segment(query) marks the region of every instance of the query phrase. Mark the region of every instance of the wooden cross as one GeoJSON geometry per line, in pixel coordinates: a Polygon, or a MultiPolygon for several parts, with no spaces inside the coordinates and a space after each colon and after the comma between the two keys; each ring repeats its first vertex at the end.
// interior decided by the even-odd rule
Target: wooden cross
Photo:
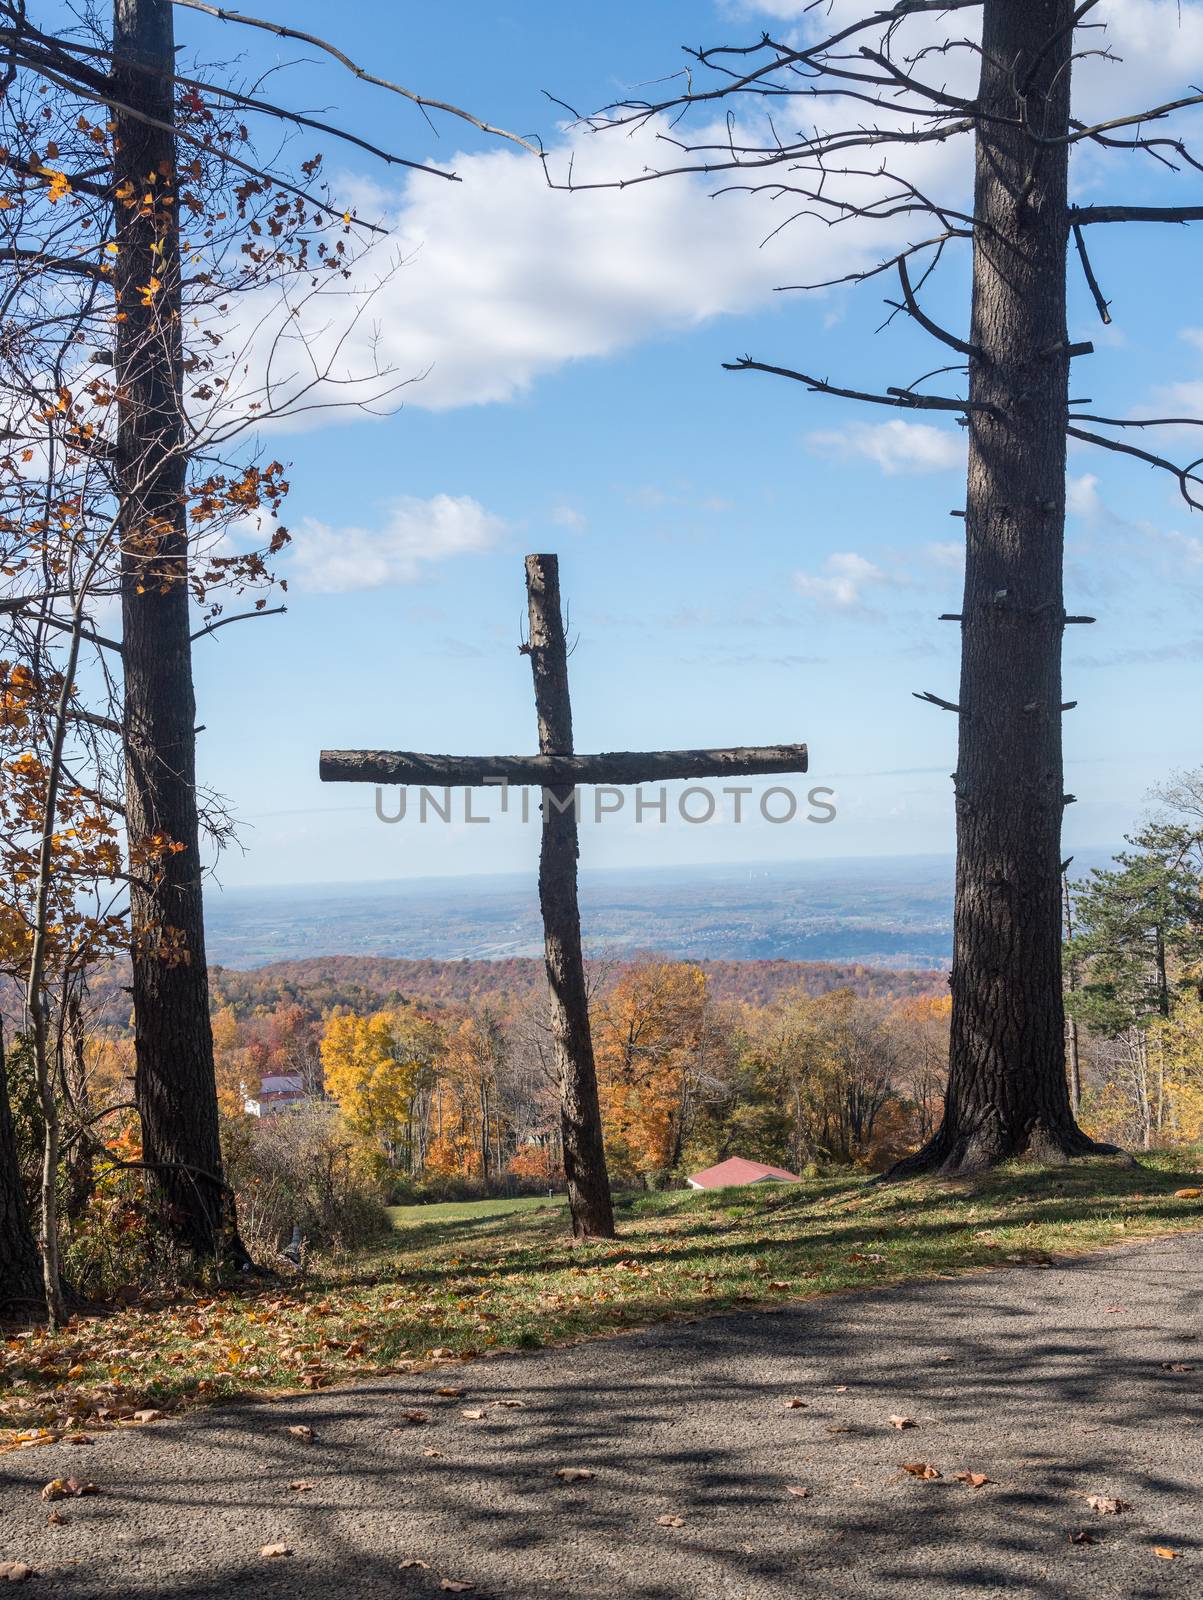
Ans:
{"type": "Polygon", "coordinates": [[[564,1161],[574,1233],[577,1237],[614,1237],[613,1211],[604,1151],[581,939],[577,878],[578,826],[574,792],[578,784],[631,785],[647,781],[807,772],[807,745],[577,755],[574,750],[565,635],[560,602],[557,556],[536,553],[525,558],[530,640],[520,650],[530,657],[533,673],[540,755],[464,757],[378,750],[321,752],[319,774],[322,781],[451,786],[538,785],[543,791],[539,894],[545,937],[545,963],[552,1001],[552,1026],[560,1085],[564,1161]]]}

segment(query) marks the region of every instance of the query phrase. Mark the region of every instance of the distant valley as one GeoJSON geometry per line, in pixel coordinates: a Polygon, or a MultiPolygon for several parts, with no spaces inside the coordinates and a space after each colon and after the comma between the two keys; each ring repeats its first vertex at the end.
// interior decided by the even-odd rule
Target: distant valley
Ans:
{"type": "MultiPolygon", "coordinates": [[[[952,861],[944,857],[912,857],[634,871],[581,871],[581,901],[586,944],[591,954],[621,957],[652,950],[682,958],[860,963],[882,968],[932,970],[946,966],[951,956],[952,861]]],[[[337,955],[446,960],[498,960],[542,953],[536,882],[532,876],[504,876],[210,891],[206,902],[209,958],[227,968],[248,968],[306,957],[337,955]]]]}

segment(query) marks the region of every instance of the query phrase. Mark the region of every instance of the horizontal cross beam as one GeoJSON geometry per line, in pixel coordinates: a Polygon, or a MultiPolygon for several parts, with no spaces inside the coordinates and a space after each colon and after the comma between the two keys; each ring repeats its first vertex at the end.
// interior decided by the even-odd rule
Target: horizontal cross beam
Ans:
{"type": "Polygon", "coordinates": [[[482,786],[489,784],[554,787],[584,784],[632,785],[644,782],[807,772],[808,755],[805,743],[772,746],[649,752],[610,752],[601,754],[463,757],[380,750],[322,751],[318,773],[321,781],[434,786],[482,786]]]}

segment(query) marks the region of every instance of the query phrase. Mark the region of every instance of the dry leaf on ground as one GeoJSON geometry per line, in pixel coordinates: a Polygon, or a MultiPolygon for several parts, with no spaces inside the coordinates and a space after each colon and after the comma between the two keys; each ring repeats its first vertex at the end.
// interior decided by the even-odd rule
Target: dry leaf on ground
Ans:
{"type": "Polygon", "coordinates": [[[146,1408],[134,1412],[133,1421],[144,1424],[154,1422],[161,1419],[164,1414],[161,1410],[153,1408],[146,1408]]]}
{"type": "Polygon", "coordinates": [[[1131,1509],[1130,1503],[1121,1498],[1094,1494],[1087,1497],[1086,1502],[1091,1509],[1100,1514],[1117,1514],[1131,1509]]]}
{"type": "Polygon", "coordinates": [[[964,1471],[954,1475],[957,1482],[963,1482],[974,1488],[979,1488],[991,1482],[986,1474],[969,1471],[964,1471]]]}
{"type": "Polygon", "coordinates": [[[1188,1187],[1179,1189],[1174,1192],[1174,1197],[1180,1199],[1196,1199],[1203,1198],[1203,1190],[1195,1187],[1188,1187]]]}
{"type": "Polygon", "coordinates": [[[565,1482],[586,1482],[594,1479],[596,1473],[591,1469],[567,1466],[556,1469],[555,1476],[565,1482]]]}
{"type": "Polygon", "coordinates": [[[665,1514],[657,1517],[656,1522],[658,1526],[676,1528],[680,1527],[684,1525],[685,1517],[674,1514],[665,1514]]]}
{"type": "Polygon", "coordinates": [[[463,1388],[452,1386],[442,1386],[437,1389],[436,1393],[439,1397],[448,1398],[463,1398],[466,1392],[463,1388]]]}
{"type": "Polygon", "coordinates": [[[941,1473],[933,1464],[921,1462],[902,1463],[902,1470],[920,1479],[927,1480],[936,1480],[942,1477],[941,1473]]]}
{"type": "Polygon", "coordinates": [[[786,1409],[794,1409],[805,1408],[807,1403],[797,1397],[790,1397],[783,1402],[786,1409]]]}
{"type": "Polygon", "coordinates": [[[316,1438],[315,1430],[309,1425],[298,1424],[289,1426],[287,1430],[289,1435],[303,1442],[314,1442],[316,1438]]]}
{"type": "Polygon", "coordinates": [[[402,1420],[398,1425],[399,1427],[420,1426],[429,1422],[429,1415],[424,1411],[414,1408],[403,1410],[400,1414],[402,1420]]]}
{"type": "Polygon", "coordinates": [[[888,1420],[892,1427],[899,1431],[910,1428],[914,1428],[918,1426],[917,1420],[909,1416],[899,1415],[889,1415],[888,1420]]]}
{"type": "Polygon", "coordinates": [[[429,1570],[429,1563],[421,1558],[408,1558],[399,1563],[402,1570],[414,1568],[424,1569],[429,1570]]]}
{"type": "Polygon", "coordinates": [[[1094,1535],[1087,1530],[1076,1530],[1069,1534],[1068,1539],[1071,1544],[1092,1545],[1099,1542],[1094,1535]]]}
{"type": "Polygon", "coordinates": [[[1175,1362],[1165,1362],[1161,1363],[1162,1369],[1172,1373],[1181,1374],[1194,1372],[1196,1369],[1193,1364],[1179,1361],[1175,1362]]]}
{"type": "Polygon", "coordinates": [[[282,1542],[266,1544],[261,1548],[259,1553],[261,1557],[270,1559],[290,1556],[294,1553],[292,1547],[282,1542]]]}
{"type": "Polygon", "coordinates": [[[92,1482],[71,1477],[66,1479],[58,1478],[52,1480],[43,1487],[40,1497],[43,1501],[50,1502],[75,1497],[98,1494],[98,1486],[92,1482]]]}
{"type": "Polygon", "coordinates": [[[317,1487],[314,1481],[306,1480],[292,1480],[288,1486],[291,1491],[300,1492],[307,1492],[317,1487]]]}
{"type": "Polygon", "coordinates": [[[458,1581],[447,1578],[443,1578],[440,1583],[440,1589],[446,1591],[459,1593],[462,1592],[470,1592],[475,1586],[468,1582],[458,1581]]]}
{"type": "Polygon", "coordinates": [[[0,1581],[15,1582],[24,1582],[34,1576],[34,1569],[24,1562],[0,1562],[0,1581]]]}
{"type": "Polygon", "coordinates": [[[811,1494],[811,1490],[808,1486],[798,1485],[786,1485],[786,1493],[797,1498],[802,1499],[809,1498],[811,1494]]]}
{"type": "Polygon", "coordinates": [[[501,1399],[494,1403],[500,1408],[515,1409],[525,1408],[525,1402],[517,1399],[501,1399]]]}
{"type": "Polygon", "coordinates": [[[461,1409],[461,1416],[466,1419],[471,1420],[482,1420],[485,1416],[484,1409],[474,1408],[461,1409]]]}
{"type": "Polygon", "coordinates": [[[1170,1547],[1164,1546],[1158,1546],[1154,1548],[1154,1554],[1157,1558],[1165,1560],[1175,1560],[1181,1558],[1181,1552],[1170,1547]]]}

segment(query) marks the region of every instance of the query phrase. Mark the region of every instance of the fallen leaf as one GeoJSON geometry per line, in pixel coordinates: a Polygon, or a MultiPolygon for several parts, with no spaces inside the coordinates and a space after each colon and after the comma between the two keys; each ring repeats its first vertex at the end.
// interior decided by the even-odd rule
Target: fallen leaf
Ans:
{"type": "Polygon", "coordinates": [[[1131,1509],[1131,1504],[1122,1498],[1097,1495],[1089,1495],[1086,1502],[1091,1509],[1100,1514],[1117,1514],[1131,1509]]]}
{"type": "Polygon", "coordinates": [[[1162,1546],[1154,1547],[1154,1553],[1157,1558],[1165,1560],[1175,1560],[1181,1558],[1181,1552],[1170,1547],[1162,1546]]]}
{"type": "Polygon", "coordinates": [[[565,1482],[586,1482],[595,1479],[595,1472],[591,1469],[580,1467],[563,1467],[556,1469],[555,1476],[565,1482]]]}
{"type": "Polygon", "coordinates": [[[53,1526],[63,1526],[70,1520],[57,1510],[53,1510],[47,1514],[47,1524],[53,1526]]]}
{"type": "Polygon", "coordinates": [[[797,1498],[802,1499],[809,1498],[811,1494],[810,1487],[799,1485],[786,1485],[786,1493],[797,1498]]]}
{"type": "Polygon", "coordinates": [[[416,1568],[427,1570],[429,1569],[429,1563],[419,1558],[408,1558],[400,1563],[401,1570],[416,1568]]]}
{"type": "Polygon", "coordinates": [[[461,1416],[466,1419],[471,1420],[482,1420],[485,1416],[485,1410],[476,1408],[461,1409],[461,1416]]]}
{"type": "Polygon", "coordinates": [[[288,1484],[289,1489],[296,1492],[307,1492],[317,1487],[314,1481],[306,1480],[293,1480],[288,1484]]]}
{"type": "Polygon", "coordinates": [[[797,1397],[790,1397],[783,1402],[786,1409],[798,1409],[806,1407],[806,1402],[797,1397]]]}
{"type": "Polygon", "coordinates": [[[826,1430],[828,1434],[835,1435],[846,1434],[850,1434],[854,1431],[851,1427],[845,1426],[829,1426],[826,1430]]]}
{"type": "Polygon", "coordinates": [[[942,1477],[941,1473],[933,1464],[921,1462],[903,1463],[901,1469],[918,1478],[925,1480],[936,1480],[942,1477]]]}
{"type": "Polygon", "coordinates": [[[303,1442],[311,1443],[315,1441],[316,1435],[314,1430],[310,1425],[299,1424],[288,1426],[287,1431],[289,1435],[303,1442]]]}
{"type": "Polygon", "coordinates": [[[525,1408],[525,1402],[515,1399],[501,1399],[495,1403],[498,1407],[511,1409],[520,1408],[525,1408]]]}
{"type": "Polygon", "coordinates": [[[676,1528],[684,1525],[685,1517],[674,1514],[664,1514],[655,1519],[658,1526],[676,1528]]]}
{"type": "Polygon", "coordinates": [[[402,1421],[398,1426],[420,1426],[429,1422],[429,1415],[424,1411],[415,1408],[405,1410],[400,1413],[402,1421]]]}
{"type": "Polygon", "coordinates": [[[428,1447],[423,1450],[423,1456],[428,1457],[440,1457],[443,1453],[434,1447],[428,1447]]]}
{"type": "Polygon", "coordinates": [[[955,1474],[955,1480],[969,1485],[974,1488],[979,1488],[991,1482],[986,1474],[968,1471],[955,1474]]]}
{"type": "Polygon", "coordinates": [[[1203,1198],[1203,1190],[1196,1187],[1187,1187],[1174,1191],[1174,1198],[1183,1199],[1196,1199],[1203,1198]]]}
{"type": "Polygon", "coordinates": [[[16,1582],[24,1582],[34,1576],[34,1569],[24,1562],[0,1562],[0,1581],[16,1582]]]}
{"type": "Polygon", "coordinates": [[[43,1487],[40,1497],[43,1501],[50,1502],[68,1498],[99,1494],[98,1486],[92,1482],[71,1477],[66,1479],[58,1478],[52,1480],[43,1487]]]}
{"type": "Polygon", "coordinates": [[[440,1583],[440,1589],[446,1591],[459,1593],[462,1592],[470,1592],[475,1586],[468,1582],[464,1582],[443,1578],[440,1583]]]}
{"type": "Polygon", "coordinates": [[[264,1545],[259,1552],[260,1556],[264,1558],[277,1558],[290,1556],[294,1553],[292,1547],[282,1542],[264,1545]]]}
{"type": "Polygon", "coordinates": [[[161,1410],[150,1408],[139,1410],[134,1412],[133,1420],[139,1423],[151,1423],[161,1419],[164,1413],[161,1410]]]}
{"type": "Polygon", "coordinates": [[[848,1385],[839,1385],[835,1387],[835,1392],[840,1394],[848,1392],[848,1385]]]}
{"type": "Polygon", "coordinates": [[[1194,1365],[1186,1362],[1163,1362],[1161,1365],[1163,1370],[1179,1374],[1194,1372],[1196,1369],[1194,1365]]]}
{"type": "Polygon", "coordinates": [[[64,1438],[63,1442],[73,1446],[91,1446],[94,1442],[90,1435],[77,1433],[68,1435],[64,1438]]]}
{"type": "Polygon", "coordinates": [[[1068,1537],[1071,1544],[1092,1545],[1099,1542],[1093,1534],[1086,1530],[1078,1530],[1070,1533],[1068,1537]]]}
{"type": "Polygon", "coordinates": [[[436,1393],[439,1397],[448,1398],[463,1398],[466,1392],[463,1388],[451,1386],[444,1386],[437,1389],[436,1393]]]}
{"type": "Polygon", "coordinates": [[[917,1421],[909,1416],[895,1415],[890,1415],[888,1420],[892,1427],[899,1431],[910,1428],[914,1428],[918,1426],[917,1421]]]}

